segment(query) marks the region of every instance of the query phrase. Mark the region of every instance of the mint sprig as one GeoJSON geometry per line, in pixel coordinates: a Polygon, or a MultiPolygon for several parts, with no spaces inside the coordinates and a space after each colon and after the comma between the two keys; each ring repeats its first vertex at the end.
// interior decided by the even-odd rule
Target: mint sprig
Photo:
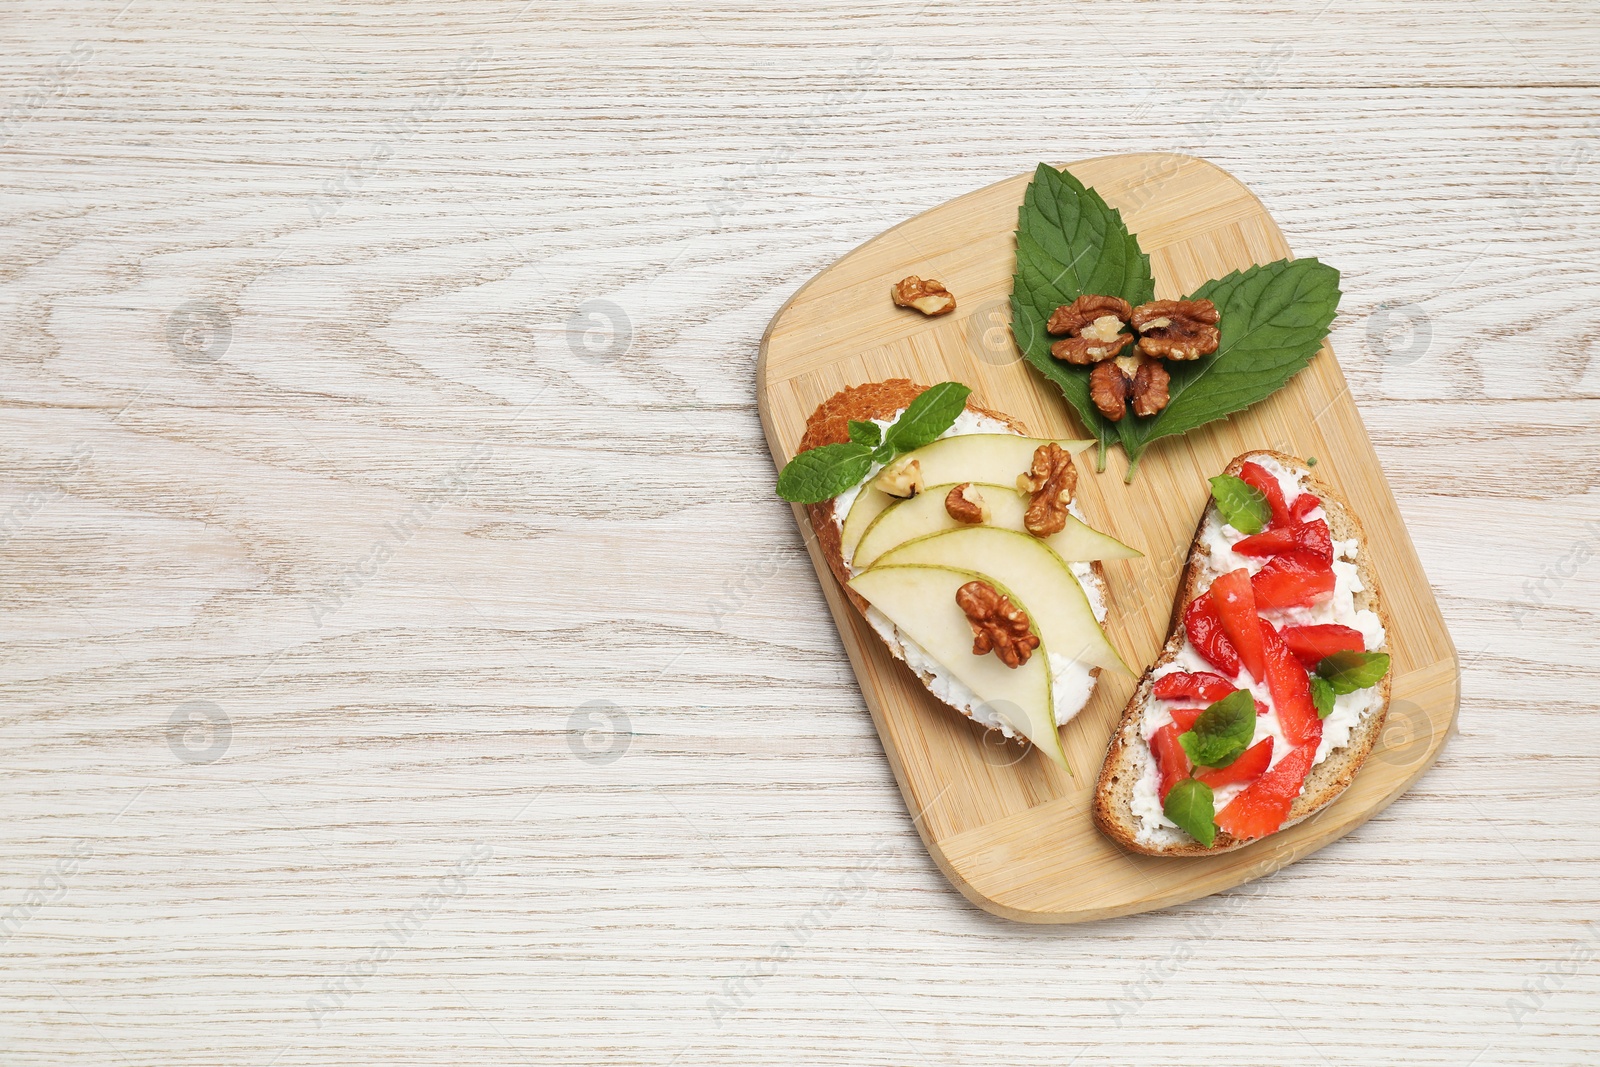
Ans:
{"type": "Polygon", "coordinates": [[[1084,294],[1120,296],[1134,306],[1154,299],[1154,283],[1148,259],[1116,210],[1071,174],[1040,163],[1019,211],[1016,268],[1011,299],[1013,336],[1027,361],[1058,386],[1089,432],[1101,442],[1097,469],[1104,470],[1106,447],[1119,437],[1117,425],[1103,418],[1089,397],[1088,368],[1065,364],[1050,355],[1052,339],[1044,329],[1052,311],[1084,294]]]}
{"type": "Polygon", "coordinates": [[[1256,534],[1263,530],[1271,517],[1271,510],[1264,494],[1238,477],[1227,475],[1220,475],[1209,479],[1213,497],[1224,520],[1236,529],[1245,534],[1256,534]]]}
{"type": "Polygon", "coordinates": [[[1243,409],[1276,391],[1318,352],[1336,312],[1340,296],[1338,272],[1312,258],[1253,266],[1206,283],[1187,298],[1212,300],[1221,314],[1219,349],[1198,361],[1168,361],[1170,403],[1150,418],[1129,413],[1116,424],[1103,418],[1088,395],[1090,367],[1065,364],[1049,355],[1052,339],[1044,329],[1052,310],[1085,294],[1118,296],[1136,306],[1154,299],[1154,285],[1148,258],[1116,209],[1070,174],[1041,163],[1028,187],[1019,215],[1016,268],[1012,293],[1012,332],[1027,361],[1054,384],[1101,446],[1098,468],[1103,470],[1108,443],[1119,442],[1129,458],[1128,481],[1132,480],[1142,453],[1157,439],[1183,433],[1243,409]]]}
{"type": "Polygon", "coordinates": [[[1323,658],[1317,665],[1317,675],[1326,680],[1334,693],[1342,695],[1376,685],[1388,672],[1392,659],[1387,653],[1340,651],[1323,658]]]}
{"type": "Polygon", "coordinates": [[[1256,707],[1252,694],[1246,690],[1237,690],[1208,707],[1196,720],[1191,729],[1179,736],[1178,741],[1195,765],[1210,767],[1225,767],[1234,762],[1247,748],[1253,736],[1256,720],[1256,707]]]}
{"type": "Polygon", "coordinates": [[[1210,848],[1216,837],[1214,792],[1209,786],[1192,777],[1174,784],[1163,804],[1163,813],[1173,822],[1204,846],[1210,848]]]}
{"type": "Polygon", "coordinates": [[[875,423],[852,420],[848,423],[850,442],[825,445],[799,453],[778,473],[777,494],[789,502],[805,504],[819,503],[833,498],[865,480],[874,463],[886,464],[897,455],[930,444],[951,427],[964,408],[971,388],[956,382],[942,382],[920,393],[884,434],[875,423]]]}

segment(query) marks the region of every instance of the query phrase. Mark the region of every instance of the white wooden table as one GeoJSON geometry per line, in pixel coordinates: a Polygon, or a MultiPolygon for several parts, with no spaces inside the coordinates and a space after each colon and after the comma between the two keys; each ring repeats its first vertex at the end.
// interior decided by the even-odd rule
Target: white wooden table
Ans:
{"type": "Polygon", "coordinates": [[[1589,1064],[1600,1054],[1600,717],[1600,340],[1600,17],[1583,3],[1318,4],[794,3],[778,8],[492,0],[444,4],[20,0],[0,15],[0,595],[0,745],[0,1060],[7,1064],[1173,1064],[1589,1064]],[[1462,653],[1460,733],[1413,792],[1350,837],[1261,883],[1165,912],[1070,929],[1013,926],[966,905],[926,859],[891,779],[787,510],[776,501],[750,384],[760,330],[795,287],[847,249],[922,208],[1048,160],[1154,148],[1201,153],[1253,185],[1297,248],[1343,270],[1347,296],[1333,338],[1462,653]]]}

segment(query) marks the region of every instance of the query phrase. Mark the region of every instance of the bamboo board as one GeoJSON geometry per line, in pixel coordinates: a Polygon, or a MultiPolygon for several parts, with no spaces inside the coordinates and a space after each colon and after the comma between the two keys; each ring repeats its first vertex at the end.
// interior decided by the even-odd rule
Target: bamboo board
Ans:
{"type": "MultiPolygon", "coordinates": [[[[937,864],[964,895],[989,912],[1028,923],[1076,922],[1145,911],[1204,896],[1272,872],[1350,831],[1394,800],[1433,762],[1453,724],[1459,696],[1456,652],[1332,350],[1326,344],[1310,365],[1274,396],[1233,418],[1149,447],[1133,484],[1125,485],[1126,459],[1115,449],[1103,475],[1081,459],[1078,497],[1091,524],[1143,550],[1144,559],[1105,563],[1111,599],[1107,634],[1136,671],[1151,663],[1166,638],[1177,582],[1212,477],[1241,451],[1262,446],[1319,460],[1315,473],[1341,491],[1363,521],[1392,622],[1393,695],[1384,735],[1353,783],[1335,803],[1304,823],[1232,853],[1183,860],[1130,855],[1100,836],[1088,817],[1093,786],[1108,740],[1138,679],[1104,673],[1090,704],[1060,732],[1075,779],[1041,756],[999,740],[930,696],[851,607],[819,554],[801,508],[795,511],[834,618],[913,820],[937,864]]],[[[1031,173],[965,195],[896,226],[847,255],[804,285],[776,315],[764,336],[757,372],[758,400],[768,444],[779,467],[788,461],[814,406],[844,386],[893,377],[966,382],[983,404],[1016,417],[1038,436],[1086,436],[1058,392],[1020,357],[1007,330],[1017,211],[1031,173]],[[909,273],[941,280],[958,298],[957,312],[934,320],[892,305],[888,287],[909,273]]],[[[1291,255],[1276,225],[1250,191],[1216,166],[1185,155],[1147,154],[1102,157],[1068,167],[1120,211],[1151,259],[1158,298],[1177,297],[1229,271],[1291,255]]]]}

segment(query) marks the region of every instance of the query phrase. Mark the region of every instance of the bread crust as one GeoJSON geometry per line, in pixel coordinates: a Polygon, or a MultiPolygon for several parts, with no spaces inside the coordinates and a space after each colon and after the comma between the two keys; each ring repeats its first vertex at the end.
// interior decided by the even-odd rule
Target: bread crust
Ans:
{"type": "MultiPolygon", "coordinates": [[[[819,404],[808,419],[797,453],[828,444],[849,443],[848,425],[851,420],[887,419],[905,408],[928,387],[905,379],[890,379],[846,388],[819,404]]],[[[833,499],[805,506],[805,511],[823,558],[852,604],[865,616],[869,604],[849,586],[850,572],[842,557],[841,529],[833,522],[833,499]]],[[[1024,425],[1011,416],[986,407],[969,394],[965,406],[968,411],[996,420],[1018,435],[1031,436],[1024,425]]],[[[1101,562],[1095,560],[1090,566],[1103,595],[1106,590],[1104,570],[1101,562]]],[[[918,673],[918,679],[931,691],[931,678],[918,673]]],[[[1089,672],[1097,684],[1102,669],[1095,667],[1089,672]]],[[[900,653],[891,648],[898,659],[900,653]]]]}
{"type": "MultiPolygon", "coordinates": [[[[1211,848],[1192,840],[1165,846],[1146,845],[1137,840],[1138,821],[1130,805],[1138,774],[1136,758],[1145,745],[1140,729],[1150,696],[1155,670],[1175,660],[1186,640],[1182,613],[1201,591],[1204,557],[1199,539],[1215,504],[1208,502],[1197,524],[1175,602],[1168,639],[1160,655],[1141,678],[1111,738],[1096,786],[1090,814],[1099,830],[1126,850],[1152,856],[1190,856],[1227,852],[1265,838],[1239,840],[1220,830],[1211,848]]],[[[1332,802],[1347,788],[1381,735],[1391,697],[1392,671],[1379,682],[1380,706],[1352,731],[1350,741],[1313,768],[1280,830],[1306,819],[1332,802]]],[[[1386,648],[1391,646],[1392,624],[1371,565],[1364,528],[1345,502],[1299,459],[1274,450],[1253,450],[1234,457],[1223,473],[1237,476],[1244,463],[1266,456],[1298,474],[1305,488],[1319,496],[1334,540],[1356,539],[1362,548],[1355,562],[1364,588],[1355,601],[1357,609],[1370,609],[1378,615],[1384,627],[1386,648]]]]}

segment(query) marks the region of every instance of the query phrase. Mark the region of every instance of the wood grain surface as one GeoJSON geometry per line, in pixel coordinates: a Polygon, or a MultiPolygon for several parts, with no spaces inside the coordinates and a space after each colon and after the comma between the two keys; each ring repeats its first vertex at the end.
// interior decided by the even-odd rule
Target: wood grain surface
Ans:
{"type": "MultiPolygon", "coordinates": [[[[1025,922],[1081,922],[1142,912],[1207,895],[1276,871],[1357,827],[1399,796],[1435,761],[1454,725],[1459,695],[1457,654],[1333,351],[1325,344],[1305,369],[1263,403],[1151,448],[1129,483],[1127,455],[1114,449],[1104,473],[1095,475],[1093,453],[1082,456],[1076,497],[1090,524],[1144,550],[1142,559],[1107,562],[1107,636],[1135,673],[1103,672],[1091,698],[1060,736],[1071,773],[951,712],[897,659],[844,595],[801,507],[794,512],[906,804],[937,865],[969,900],[995,914],[1025,922]],[[1317,460],[1316,472],[1358,516],[1366,535],[1361,551],[1378,576],[1393,662],[1391,698],[1380,740],[1357,780],[1323,813],[1262,843],[1224,855],[1183,862],[1127,854],[1095,830],[1090,818],[1098,767],[1142,672],[1162,652],[1196,525],[1209,500],[1208,480],[1244,451],[1262,448],[1317,460]]],[[[791,459],[817,406],[848,386],[894,378],[968,383],[984,406],[1019,419],[1031,434],[1059,439],[1090,436],[1051,383],[1035,372],[1009,337],[1007,304],[1016,267],[1014,229],[1031,171],[954,199],[884,232],[816,275],[778,312],[763,337],[756,375],[758,407],[775,463],[791,459]],[[892,282],[912,273],[938,279],[959,296],[955,313],[932,319],[895,307],[886,294],[892,282]]],[[[1130,153],[1075,162],[1066,168],[1118,210],[1149,259],[1158,299],[1195,292],[1209,279],[1291,257],[1291,250],[1257,198],[1231,175],[1198,157],[1171,153],[1130,153]]]]}
{"type": "Polygon", "coordinates": [[[1595,829],[1600,671],[1600,310],[1600,26],[1589,5],[1551,3],[926,3],[663,4],[510,2],[301,4],[287,0],[17,0],[0,15],[0,472],[0,694],[0,1062],[22,1064],[1087,1064],[1235,1063],[1590,1064],[1600,1043],[1600,830],[1595,829]],[[1211,158],[1258,193],[1296,251],[1339,266],[1348,293],[1331,339],[1462,657],[1460,731],[1417,787],[1356,832],[1266,880],[1157,913],[1061,929],[1024,927],[983,914],[951,890],[916,839],[788,511],[776,501],[751,384],[761,330],[801,283],[860,242],[927,208],[1050,160],[1174,150],[1211,158]]]}

